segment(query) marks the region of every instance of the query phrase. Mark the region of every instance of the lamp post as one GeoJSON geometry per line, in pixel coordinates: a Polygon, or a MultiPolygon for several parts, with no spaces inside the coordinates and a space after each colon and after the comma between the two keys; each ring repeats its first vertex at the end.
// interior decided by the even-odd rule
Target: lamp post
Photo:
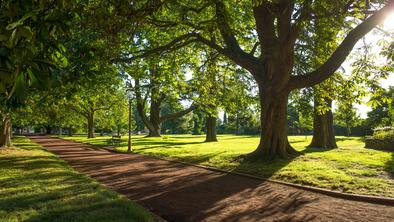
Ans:
{"type": "Polygon", "coordinates": [[[131,82],[129,82],[127,83],[128,87],[126,91],[126,96],[128,100],[128,106],[129,104],[128,111],[128,148],[127,152],[131,152],[132,150],[131,132],[131,121],[132,113],[131,115],[132,101],[132,90],[131,86],[132,86],[131,82]]]}

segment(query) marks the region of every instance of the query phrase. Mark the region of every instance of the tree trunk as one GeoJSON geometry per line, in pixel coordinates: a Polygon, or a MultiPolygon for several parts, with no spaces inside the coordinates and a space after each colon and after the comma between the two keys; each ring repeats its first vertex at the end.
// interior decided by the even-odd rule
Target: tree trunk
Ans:
{"type": "Polygon", "coordinates": [[[46,129],[46,134],[51,134],[52,128],[50,125],[47,125],[45,129],[46,129]]]}
{"type": "Polygon", "coordinates": [[[314,117],[313,132],[314,132],[311,144],[308,147],[324,148],[329,149],[333,148],[337,148],[337,144],[336,144],[334,131],[333,124],[332,101],[331,99],[325,99],[326,104],[330,109],[323,114],[319,113],[317,109],[320,105],[317,98],[315,98],[314,106],[315,108],[314,113],[314,117]]]}
{"type": "Polygon", "coordinates": [[[262,109],[261,114],[261,133],[260,142],[256,150],[251,154],[253,155],[260,156],[266,159],[284,158],[285,159],[291,157],[291,155],[296,154],[296,152],[291,146],[288,141],[287,134],[287,101],[289,93],[287,92],[277,93],[275,94],[271,92],[267,91],[261,92],[264,88],[260,85],[260,101],[262,109]]]}
{"type": "Polygon", "coordinates": [[[350,137],[351,133],[351,128],[348,123],[347,125],[346,123],[347,137],[350,137]]]}
{"type": "Polygon", "coordinates": [[[69,127],[68,136],[72,136],[72,127],[71,126],[69,127]]]}
{"type": "Polygon", "coordinates": [[[2,119],[2,121],[0,129],[1,130],[0,135],[0,147],[11,147],[11,118],[9,114],[5,114],[2,119]]]}
{"type": "Polygon", "coordinates": [[[152,127],[148,127],[149,131],[148,137],[160,137],[160,124],[161,126],[160,118],[160,114],[161,106],[160,102],[152,100],[151,102],[150,111],[150,122],[152,125],[152,127]]]}
{"type": "Polygon", "coordinates": [[[240,134],[239,131],[239,113],[237,113],[236,116],[236,134],[240,134]]]}
{"type": "Polygon", "coordinates": [[[94,112],[90,113],[89,113],[87,117],[88,125],[88,138],[95,138],[94,127],[94,112]]]}
{"type": "Polygon", "coordinates": [[[120,126],[117,126],[117,136],[120,136],[120,132],[121,130],[120,126]]]}
{"type": "Polygon", "coordinates": [[[213,116],[209,115],[207,118],[206,123],[206,130],[207,128],[206,134],[206,138],[205,142],[215,142],[219,141],[217,139],[216,122],[217,118],[213,116]]]}

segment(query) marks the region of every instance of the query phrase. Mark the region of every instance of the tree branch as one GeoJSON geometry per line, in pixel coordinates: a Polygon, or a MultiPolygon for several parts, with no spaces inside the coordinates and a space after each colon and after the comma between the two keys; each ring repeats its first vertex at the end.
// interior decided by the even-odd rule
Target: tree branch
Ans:
{"type": "Polygon", "coordinates": [[[273,7],[272,3],[265,3],[253,8],[253,11],[256,25],[256,29],[258,36],[260,42],[262,47],[262,54],[269,54],[273,53],[270,51],[275,50],[272,46],[274,46],[275,45],[277,41],[277,37],[275,33],[275,27],[274,22],[275,16],[273,12],[270,8],[273,7]]]}
{"type": "Polygon", "coordinates": [[[193,42],[197,41],[192,39],[191,38],[195,37],[195,33],[188,33],[177,37],[167,44],[151,49],[146,50],[142,50],[134,53],[134,54],[138,54],[129,58],[122,58],[114,60],[113,62],[128,62],[141,58],[143,58],[163,53],[163,52],[175,50],[181,47],[183,47],[193,42]]]}
{"type": "Polygon", "coordinates": [[[236,38],[231,29],[231,28],[228,23],[228,16],[229,16],[226,10],[224,3],[220,1],[216,1],[216,12],[217,24],[220,32],[225,44],[226,44],[227,48],[234,50],[238,52],[242,51],[236,38]]]}
{"type": "Polygon", "coordinates": [[[87,118],[88,116],[88,111],[84,108],[82,108],[86,111],[82,111],[76,108],[75,106],[68,104],[67,106],[72,110],[77,113],[87,118]]]}
{"type": "Polygon", "coordinates": [[[185,115],[190,112],[197,108],[199,106],[193,103],[190,107],[186,109],[175,113],[169,114],[164,115],[160,117],[160,122],[163,122],[167,120],[178,118],[185,115]]]}
{"type": "Polygon", "coordinates": [[[252,49],[249,53],[250,55],[254,56],[255,52],[256,52],[257,48],[260,44],[261,43],[257,41],[254,45],[252,49]]]}
{"type": "Polygon", "coordinates": [[[345,60],[357,42],[370,31],[376,26],[384,21],[388,14],[394,11],[394,0],[390,0],[384,7],[353,29],[348,34],[342,42],[326,62],[316,70],[305,75],[297,76],[292,76],[289,83],[289,87],[292,91],[292,89],[310,87],[317,84],[322,82],[331,76],[340,66],[345,60]]]}

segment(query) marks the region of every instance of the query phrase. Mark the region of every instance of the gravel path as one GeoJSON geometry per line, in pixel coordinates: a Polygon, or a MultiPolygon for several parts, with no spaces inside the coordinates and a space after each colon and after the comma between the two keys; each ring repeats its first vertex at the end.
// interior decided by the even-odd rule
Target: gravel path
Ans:
{"type": "Polygon", "coordinates": [[[31,139],[65,160],[77,170],[90,176],[106,186],[120,193],[137,202],[168,221],[287,221],[333,221],[337,222],[354,221],[361,222],[365,221],[394,222],[394,207],[366,203],[339,199],[286,186],[239,176],[226,174],[186,165],[160,160],[153,157],[134,154],[121,154],[112,152],[92,146],[71,141],[45,137],[31,137],[31,139]]]}

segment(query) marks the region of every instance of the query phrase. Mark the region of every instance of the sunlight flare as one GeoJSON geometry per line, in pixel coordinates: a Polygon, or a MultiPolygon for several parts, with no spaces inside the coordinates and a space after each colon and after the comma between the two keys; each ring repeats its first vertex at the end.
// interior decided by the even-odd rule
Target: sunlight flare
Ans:
{"type": "Polygon", "coordinates": [[[384,29],[387,30],[394,31],[394,13],[391,13],[385,20],[384,24],[383,25],[384,29]]]}

